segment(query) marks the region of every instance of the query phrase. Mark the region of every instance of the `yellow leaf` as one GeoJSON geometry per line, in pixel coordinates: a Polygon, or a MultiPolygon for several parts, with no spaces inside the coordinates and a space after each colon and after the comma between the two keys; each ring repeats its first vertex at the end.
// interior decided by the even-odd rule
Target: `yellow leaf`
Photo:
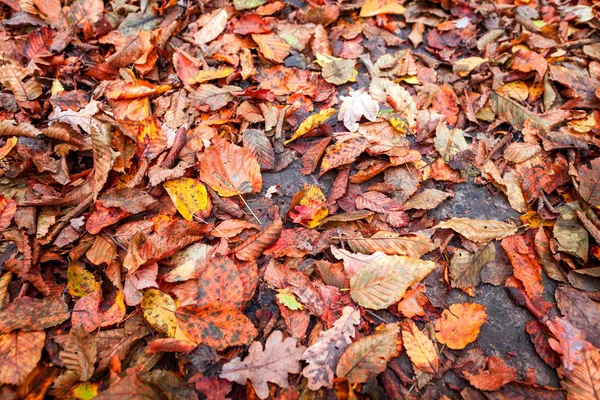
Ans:
{"type": "Polygon", "coordinates": [[[429,374],[433,374],[437,373],[439,366],[439,356],[436,348],[432,341],[422,332],[412,320],[406,319],[402,324],[402,336],[405,349],[411,361],[415,367],[424,372],[429,374]]]}
{"type": "Polygon", "coordinates": [[[401,5],[399,0],[367,0],[363,5],[360,12],[360,17],[368,17],[375,16],[381,14],[403,14],[407,9],[401,5]]]}
{"type": "Polygon", "coordinates": [[[98,395],[98,390],[99,384],[90,382],[84,382],[76,385],[71,388],[70,392],[74,399],[81,400],[90,400],[98,395]]]}
{"type": "Polygon", "coordinates": [[[309,185],[294,196],[291,203],[289,215],[293,222],[301,224],[309,228],[314,228],[319,225],[322,220],[328,215],[327,201],[320,188],[315,185],[309,185]]]}
{"type": "Polygon", "coordinates": [[[78,297],[82,297],[100,290],[101,286],[99,282],[96,281],[94,275],[78,264],[76,263],[70,265],[67,272],[69,292],[72,296],[78,297]]]}
{"type": "Polygon", "coordinates": [[[224,78],[228,76],[235,71],[233,68],[227,68],[211,69],[200,71],[194,78],[190,78],[188,83],[190,84],[207,82],[207,81],[224,78]]]}
{"type": "Polygon", "coordinates": [[[200,212],[204,216],[208,215],[210,211],[210,202],[207,191],[204,185],[196,180],[191,178],[177,178],[179,179],[170,180],[164,183],[163,186],[167,192],[179,212],[186,220],[193,220],[193,215],[200,212]]]}
{"type": "Polygon", "coordinates": [[[283,289],[277,289],[278,293],[276,296],[280,303],[291,310],[303,310],[304,306],[296,299],[295,295],[291,292],[289,288],[283,289]]]}
{"type": "Polygon", "coordinates": [[[467,58],[461,59],[457,61],[453,64],[453,72],[457,75],[461,77],[465,77],[471,73],[470,72],[488,60],[483,58],[477,57],[469,57],[467,58]]]}
{"type": "Polygon", "coordinates": [[[176,306],[174,300],[168,295],[157,289],[149,289],[144,294],[141,304],[144,317],[153,328],[158,331],[164,333],[169,337],[174,337],[177,330],[177,323],[175,315],[176,306]]]}
{"type": "Polygon", "coordinates": [[[295,140],[309,132],[311,130],[319,126],[328,119],[336,112],[336,108],[331,108],[322,110],[318,113],[312,115],[302,122],[299,127],[291,138],[284,143],[287,144],[295,140]]]}

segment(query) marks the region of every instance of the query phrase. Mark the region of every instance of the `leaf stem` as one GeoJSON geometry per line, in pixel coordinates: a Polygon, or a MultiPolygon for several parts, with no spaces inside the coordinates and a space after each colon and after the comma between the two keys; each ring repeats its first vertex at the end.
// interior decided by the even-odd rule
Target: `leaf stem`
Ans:
{"type": "Polygon", "coordinates": [[[239,192],[238,195],[241,200],[248,209],[252,215],[259,224],[260,225],[262,225],[262,223],[255,213],[254,212],[250,207],[243,197],[239,192]]]}

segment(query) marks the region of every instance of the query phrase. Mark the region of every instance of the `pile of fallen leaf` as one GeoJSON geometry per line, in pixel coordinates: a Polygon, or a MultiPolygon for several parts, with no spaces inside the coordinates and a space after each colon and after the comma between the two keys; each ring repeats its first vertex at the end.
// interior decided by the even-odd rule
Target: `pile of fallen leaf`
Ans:
{"type": "Polygon", "coordinates": [[[323,399],[327,398],[600,399],[600,39],[600,4],[591,0],[529,0],[409,2],[397,0],[215,0],[185,1],[139,0],[0,0],[0,397],[4,399],[217,399],[234,398],[323,399]],[[542,386],[535,369],[518,370],[510,360],[520,354],[497,354],[478,347],[479,329],[495,317],[476,301],[450,302],[450,292],[463,292],[468,300],[492,285],[505,287],[513,301],[529,311],[530,321],[523,327],[541,359],[557,372],[561,387],[542,386]],[[499,193],[515,212],[509,220],[434,217],[430,211],[450,202],[465,181],[475,190],[499,193]],[[287,169],[309,183],[286,199],[287,169]],[[262,184],[266,174],[285,177],[269,188],[262,184]]]}

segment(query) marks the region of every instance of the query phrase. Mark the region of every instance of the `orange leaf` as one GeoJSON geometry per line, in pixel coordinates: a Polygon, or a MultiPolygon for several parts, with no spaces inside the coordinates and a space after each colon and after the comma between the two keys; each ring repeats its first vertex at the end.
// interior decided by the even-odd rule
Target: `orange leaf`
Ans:
{"type": "Polygon", "coordinates": [[[221,196],[225,197],[229,197],[247,193],[255,193],[260,191],[262,187],[262,176],[260,172],[260,165],[250,151],[233,144],[219,137],[212,138],[213,144],[199,157],[200,167],[200,178],[221,196]]]}
{"type": "Polygon", "coordinates": [[[446,344],[450,349],[462,349],[475,340],[479,333],[481,325],[487,321],[487,315],[485,311],[485,306],[474,303],[466,303],[462,304],[454,304],[449,307],[449,310],[444,310],[441,317],[435,322],[436,337],[440,343],[446,344]]]}
{"type": "Polygon", "coordinates": [[[228,258],[221,256],[216,256],[209,260],[199,279],[198,292],[198,301],[197,305],[201,307],[213,303],[236,309],[240,309],[244,302],[244,286],[240,278],[238,269],[234,262],[228,258]]]}
{"type": "Polygon", "coordinates": [[[253,34],[252,39],[258,44],[260,52],[262,53],[265,58],[282,64],[290,52],[291,46],[280,38],[277,34],[272,33],[270,34],[253,34]]]}
{"type": "Polygon", "coordinates": [[[517,375],[515,369],[506,365],[504,361],[499,357],[491,356],[486,359],[487,366],[487,370],[482,370],[475,374],[467,372],[464,373],[465,378],[476,388],[480,390],[491,391],[497,390],[506,384],[511,382],[517,379],[517,375]]]}
{"type": "Polygon", "coordinates": [[[256,329],[248,318],[239,311],[212,303],[201,307],[195,307],[191,306],[181,307],[177,310],[176,315],[179,324],[186,336],[198,344],[205,344],[219,350],[232,346],[243,345],[249,343],[251,339],[257,335],[256,329]]]}
{"type": "Polygon", "coordinates": [[[534,299],[542,296],[544,289],[541,278],[541,267],[536,257],[533,249],[528,246],[522,236],[516,235],[512,235],[503,239],[501,243],[510,260],[513,267],[515,277],[523,283],[527,295],[534,299]]]}
{"type": "Polygon", "coordinates": [[[0,335],[0,383],[7,384],[18,385],[23,383],[28,375],[35,367],[41,357],[42,351],[44,347],[46,334],[42,331],[36,331],[32,332],[16,332],[0,335]]]}
{"type": "Polygon", "coordinates": [[[260,257],[264,251],[277,241],[281,233],[282,227],[282,220],[278,218],[261,231],[251,236],[244,242],[232,251],[239,260],[248,261],[253,261],[260,257]]]}

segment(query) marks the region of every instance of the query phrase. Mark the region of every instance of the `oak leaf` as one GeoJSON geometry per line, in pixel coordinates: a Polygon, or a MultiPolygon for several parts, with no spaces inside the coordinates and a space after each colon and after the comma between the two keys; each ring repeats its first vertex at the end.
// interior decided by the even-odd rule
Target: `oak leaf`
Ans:
{"type": "Polygon", "coordinates": [[[281,331],[274,331],[265,342],[264,349],[260,342],[253,342],[248,351],[248,355],[243,361],[238,356],[224,365],[220,377],[243,385],[249,380],[254,388],[257,396],[261,399],[269,398],[268,382],[274,383],[280,387],[284,388],[288,387],[288,374],[298,374],[301,370],[301,365],[299,361],[306,348],[302,346],[297,346],[297,339],[289,337],[283,340],[283,335],[281,331]]]}
{"type": "Polygon", "coordinates": [[[452,349],[462,349],[475,340],[479,333],[481,325],[487,321],[487,315],[485,311],[485,306],[474,303],[464,303],[460,304],[454,304],[450,306],[448,310],[444,310],[441,316],[435,323],[436,337],[439,342],[446,345],[452,349]]]}
{"type": "Polygon", "coordinates": [[[351,343],[351,339],[355,333],[355,325],[360,324],[360,312],[350,307],[345,307],[342,311],[342,316],[334,322],[331,328],[322,332],[315,342],[305,351],[301,358],[309,364],[303,369],[302,373],[308,380],[308,387],[312,390],[317,390],[323,387],[332,388],[334,376],[334,371],[342,354],[351,343]]]}
{"type": "Polygon", "coordinates": [[[363,266],[350,277],[350,293],[353,300],[364,307],[374,309],[383,309],[401,300],[407,289],[415,283],[419,282],[435,269],[436,265],[433,261],[424,261],[414,258],[403,256],[385,256],[375,260],[371,263],[363,266]]]}

